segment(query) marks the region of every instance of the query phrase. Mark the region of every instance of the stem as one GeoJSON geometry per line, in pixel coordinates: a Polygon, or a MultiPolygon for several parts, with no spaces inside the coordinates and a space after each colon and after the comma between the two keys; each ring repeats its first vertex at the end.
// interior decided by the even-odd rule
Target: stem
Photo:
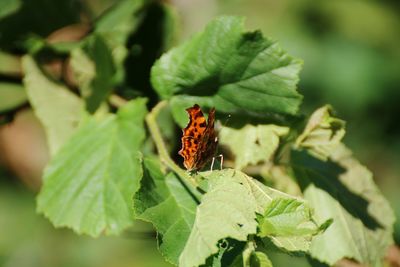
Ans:
{"type": "Polygon", "coordinates": [[[177,174],[183,184],[190,190],[193,195],[197,195],[199,193],[194,192],[198,185],[195,179],[177,165],[175,163],[170,157],[166,148],[165,144],[161,135],[161,132],[158,126],[156,119],[158,115],[162,108],[163,108],[168,104],[165,100],[158,103],[146,117],[146,122],[159,154],[161,161],[170,169],[177,174]]]}
{"type": "Polygon", "coordinates": [[[111,94],[113,95],[110,95],[109,100],[110,104],[115,107],[119,107],[118,108],[123,106],[124,105],[128,102],[127,100],[115,94],[111,94]]]}
{"type": "MultiPolygon", "coordinates": [[[[161,160],[167,167],[177,174],[179,179],[184,186],[188,189],[193,196],[199,202],[197,197],[198,193],[195,188],[199,186],[195,179],[182,169],[170,158],[157,123],[156,119],[161,109],[167,105],[167,101],[165,100],[158,103],[146,117],[146,122],[153,140],[154,140],[156,146],[161,160]]],[[[128,101],[121,97],[114,94],[109,97],[110,104],[116,107],[120,107],[126,104],[128,101]]]]}

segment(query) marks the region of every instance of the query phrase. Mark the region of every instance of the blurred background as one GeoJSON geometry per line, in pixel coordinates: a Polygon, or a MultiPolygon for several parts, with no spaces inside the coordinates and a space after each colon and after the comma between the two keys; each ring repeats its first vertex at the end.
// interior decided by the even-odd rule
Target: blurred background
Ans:
{"type": "MultiPolygon", "coordinates": [[[[318,107],[326,103],[332,104],[339,117],[347,121],[347,133],[345,141],[360,161],[373,171],[376,182],[390,202],[398,218],[400,218],[400,10],[400,0],[340,0],[332,1],[286,0],[173,0],[165,1],[174,9],[177,31],[170,45],[178,44],[203,28],[205,24],[217,15],[224,14],[246,16],[246,29],[261,29],[266,36],[279,41],[282,47],[292,55],[303,59],[305,63],[298,90],[304,95],[303,113],[309,114],[318,107]]],[[[106,237],[95,239],[78,236],[68,229],[54,229],[46,219],[35,213],[35,196],[40,185],[42,169],[49,157],[43,130],[30,109],[25,103],[23,93],[10,93],[0,85],[1,120],[13,113],[13,122],[0,127],[0,266],[12,267],[37,266],[168,266],[157,251],[155,237],[150,225],[139,223],[120,237],[106,237]],[[20,104],[18,109],[10,111],[5,107],[12,102],[20,104]]],[[[66,0],[0,0],[0,84],[18,84],[21,80],[18,56],[23,52],[24,44],[19,43],[22,36],[34,34],[45,38],[64,26],[75,24],[88,25],[118,1],[114,0],[86,0],[82,1],[66,0]]],[[[271,256],[276,266],[308,266],[305,259],[276,254],[271,256]]],[[[400,222],[395,225],[395,241],[400,245],[400,222]]],[[[152,35],[142,34],[148,42],[152,42],[152,35]]],[[[79,36],[84,30],[80,27],[74,34],[79,36]]],[[[131,49],[131,53],[139,53],[144,50],[131,49]]],[[[148,66],[156,57],[160,54],[151,56],[148,66]]],[[[152,24],[151,18],[146,23],[152,24]]]]}

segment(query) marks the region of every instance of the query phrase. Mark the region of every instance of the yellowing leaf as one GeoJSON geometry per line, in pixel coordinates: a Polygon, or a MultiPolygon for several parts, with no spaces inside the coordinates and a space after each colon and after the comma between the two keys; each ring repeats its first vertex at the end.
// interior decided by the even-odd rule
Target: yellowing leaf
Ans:
{"type": "Polygon", "coordinates": [[[241,169],[249,165],[255,165],[261,162],[269,162],[275,151],[279,145],[280,137],[285,135],[289,132],[289,128],[273,125],[259,125],[255,126],[251,125],[246,125],[245,127],[238,129],[223,127],[219,134],[220,144],[227,147],[232,152],[235,157],[235,168],[241,169]]]}
{"type": "Polygon", "coordinates": [[[309,150],[312,154],[322,159],[326,159],[339,144],[345,133],[345,122],[332,116],[332,108],[329,106],[324,106],[324,107],[317,109],[311,116],[302,134],[297,138],[296,142],[296,146],[300,148],[305,148],[309,150]]]}

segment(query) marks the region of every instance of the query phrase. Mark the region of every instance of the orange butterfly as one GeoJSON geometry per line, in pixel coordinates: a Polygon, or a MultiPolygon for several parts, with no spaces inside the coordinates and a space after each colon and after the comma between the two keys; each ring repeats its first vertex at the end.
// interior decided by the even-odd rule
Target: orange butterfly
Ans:
{"type": "Polygon", "coordinates": [[[215,112],[214,108],[211,109],[208,116],[207,122],[198,104],[193,105],[195,106],[186,109],[189,116],[189,123],[183,130],[183,136],[181,139],[182,143],[182,147],[179,153],[184,159],[184,166],[189,171],[199,170],[213,158],[217,148],[218,140],[217,134],[214,128],[215,112]]]}

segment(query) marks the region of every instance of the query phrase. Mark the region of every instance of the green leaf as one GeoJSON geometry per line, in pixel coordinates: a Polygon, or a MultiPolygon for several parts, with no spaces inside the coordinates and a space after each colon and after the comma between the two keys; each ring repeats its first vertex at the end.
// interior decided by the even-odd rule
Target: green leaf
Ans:
{"type": "Polygon", "coordinates": [[[0,1],[0,19],[1,19],[7,16],[16,12],[20,8],[22,4],[21,0],[2,0],[4,1],[0,1]]]}
{"type": "Polygon", "coordinates": [[[250,263],[249,267],[273,267],[272,263],[268,257],[265,253],[259,251],[255,251],[255,252],[251,254],[250,263]]]}
{"type": "Polygon", "coordinates": [[[315,217],[317,224],[332,218],[334,223],[322,234],[314,238],[310,250],[311,256],[330,265],[343,258],[350,258],[370,266],[381,266],[381,261],[388,247],[392,242],[392,235],[394,219],[393,212],[373,181],[371,173],[356,160],[352,157],[350,152],[342,144],[333,152],[329,161],[322,161],[303,151],[293,151],[291,159],[295,175],[301,185],[305,197],[315,210],[315,217]]]}
{"type": "Polygon", "coordinates": [[[175,98],[184,98],[180,101],[189,105],[195,102],[209,106],[216,106],[221,111],[231,113],[242,113],[252,116],[265,117],[273,113],[295,115],[301,102],[302,96],[295,90],[302,62],[289,56],[274,42],[264,38],[259,31],[251,32],[244,32],[243,19],[236,17],[222,16],[209,23],[205,30],[197,35],[187,42],[165,54],[156,62],[152,69],[151,78],[153,86],[162,98],[169,98],[178,94],[175,98]]]}
{"type": "Polygon", "coordinates": [[[21,73],[21,64],[20,57],[7,53],[4,52],[0,50],[0,62],[3,64],[0,64],[0,74],[1,74],[9,76],[17,76],[19,77],[21,73]]]}
{"type": "Polygon", "coordinates": [[[138,11],[146,4],[147,0],[123,0],[114,5],[111,9],[106,11],[96,22],[95,27],[95,32],[101,34],[107,40],[112,43],[117,44],[124,44],[126,41],[128,36],[131,32],[135,30],[141,20],[141,15],[138,14],[138,11]]]}
{"type": "Polygon", "coordinates": [[[352,192],[363,197],[363,198],[369,202],[368,211],[377,221],[381,226],[391,230],[395,219],[393,211],[385,197],[384,197],[375,183],[371,171],[361,164],[352,154],[351,150],[347,148],[344,144],[340,144],[332,154],[331,159],[347,171],[339,176],[340,181],[352,192]]]}
{"type": "MultiPolygon", "coordinates": [[[[24,41],[24,46],[30,54],[35,54],[50,55],[54,56],[57,55],[61,57],[65,57],[69,55],[73,50],[79,48],[82,44],[82,40],[76,40],[72,41],[60,40],[53,41],[37,35],[29,35],[24,41]]],[[[67,36],[68,34],[68,29],[63,28],[59,31],[64,31],[67,36]]],[[[60,36],[63,33],[56,33],[60,36]]],[[[69,32],[73,32],[70,29],[69,32]]]]}
{"type": "Polygon", "coordinates": [[[82,50],[80,47],[72,51],[71,58],[71,64],[83,97],[85,98],[87,110],[93,114],[101,104],[109,95],[115,85],[115,80],[116,68],[114,64],[111,51],[108,47],[103,38],[97,35],[93,35],[87,39],[82,50]]]}
{"type": "Polygon", "coordinates": [[[264,214],[259,217],[259,228],[260,230],[259,235],[262,237],[269,237],[274,244],[280,248],[289,251],[308,251],[310,246],[313,235],[317,234],[320,230],[317,224],[313,221],[311,209],[306,203],[295,199],[281,198],[276,198],[267,207],[264,214]]]}
{"type": "Polygon", "coordinates": [[[220,132],[219,135],[220,144],[227,147],[235,157],[235,169],[241,169],[249,165],[255,165],[261,162],[266,162],[270,161],[279,144],[279,138],[285,135],[289,132],[289,128],[272,125],[259,125],[255,126],[251,125],[246,125],[245,127],[238,129],[223,127],[220,132]]]}
{"type": "Polygon", "coordinates": [[[65,226],[71,228],[79,234],[86,234],[96,237],[103,233],[108,234],[119,234],[126,228],[132,225],[133,220],[132,197],[139,188],[142,175],[140,148],[145,136],[145,130],[143,124],[144,117],[146,113],[145,99],[136,99],[123,106],[116,115],[110,115],[99,122],[91,118],[76,132],[51,161],[45,170],[44,177],[44,183],[37,200],[38,211],[43,214],[57,227],[65,226]]]}
{"type": "MultiPolygon", "coordinates": [[[[129,52],[127,46],[127,42],[130,35],[135,32],[142,21],[145,11],[145,5],[149,2],[146,0],[123,0],[117,2],[96,21],[94,31],[96,35],[102,36],[111,50],[116,69],[116,80],[121,81],[124,79],[125,73],[124,62],[129,52]]],[[[135,75],[137,74],[129,73],[129,75],[135,75]]]]}
{"type": "Polygon", "coordinates": [[[51,80],[42,72],[37,64],[31,56],[24,56],[22,60],[22,65],[25,73],[24,82],[27,95],[36,115],[43,125],[46,132],[49,147],[51,155],[55,155],[58,150],[64,143],[75,131],[82,117],[83,105],[81,99],[71,92],[64,86],[51,80]]]}
{"type": "Polygon", "coordinates": [[[228,237],[240,241],[247,241],[248,234],[255,234],[257,229],[256,212],[260,213],[264,211],[266,206],[275,197],[286,197],[288,195],[267,187],[250,177],[239,171],[231,169],[224,169],[226,170],[199,173],[209,181],[207,193],[202,198],[201,204],[197,208],[195,221],[188,240],[179,258],[179,266],[183,267],[190,266],[197,266],[205,263],[206,259],[219,251],[218,241],[228,237]]]}
{"type": "Polygon", "coordinates": [[[246,242],[248,234],[255,234],[257,225],[255,219],[256,202],[252,196],[248,194],[248,190],[237,181],[233,181],[232,177],[225,176],[220,172],[220,179],[213,181],[210,190],[203,197],[202,202],[197,208],[195,223],[186,245],[180,257],[179,266],[185,267],[202,265],[208,256],[212,255],[218,252],[219,248],[217,244],[219,240],[229,237],[246,242]]]}
{"type": "Polygon", "coordinates": [[[297,138],[296,143],[297,148],[306,148],[311,153],[315,156],[324,160],[331,154],[340,143],[341,140],[345,134],[345,121],[332,117],[332,108],[328,105],[320,108],[315,111],[311,116],[302,134],[297,138]]]}
{"type": "Polygon", "coordinates": [[[312,215],[310,209],[304,202],[294,199],[276,198],[267,207],[263,215],[260,220],[260,236],[266,236],[270,235],[279,236],[293,236],[314,234],[318,230],[318,226],[312,221],[312,215]]]}
{"type": "Polygon", "coordinates": [[[272,267],[272,263],[271,262],[266,254],[260,251],[256,251],[256,245],[254,241],[249,241],[246,245],[245,249],[243,251],[241,256],[237,258],[232,267],[272,267]]]}
{"type": "Polygon", "coordinates": [[[219,109],[220,105],[215,105],[213,100],[209,98],[206,101],[203,97],[199,102],[199,98],[195,96],[186,96],[180,95],[178,96],[172,97],[170,101],[171,112],[174,119],[181,128],[184,128],[187,124],[188,120],[188,116],[186,111],[185,110],[189,107],[193,106],[195,104],[199,104],[204,110],[204,107],[218,107],[217,113],[217,117],[220,110],[219,109]]]}
{"type": "Polygon", "coordinates": [[[15,108],[19,106],[27,101],[27,97],[23,86],[19,84],[9,83],[0,83],[0,112],[2,112],[15,108]]]}
{"type": "Polygon", "coordinates": [[[176,176],[172,173],[165,175],[160,171],[160,166],[159,162],[153,159],[144,158],[144,172],[140,190],[137,193],[134,198],[134,207],[137,218],[150,222],[154,225],[158,233],[159,248],[161,252],[168,261],[176,265],[178,264],[178,260],[188,238],[193,225],[197,203],[195,198],[187,191],[176,176]]]}
{"type": "Polygon", "coordinates": [[[276,189],[286,193],[293,196],[302,196],[301,190],[298,184],[295,180],[290,174],[290,170],[284,165],[273,165],[271,166],[267,166],[260,171],[260,175],[265,179],[267,183],[272,185],[276,189]]]}

